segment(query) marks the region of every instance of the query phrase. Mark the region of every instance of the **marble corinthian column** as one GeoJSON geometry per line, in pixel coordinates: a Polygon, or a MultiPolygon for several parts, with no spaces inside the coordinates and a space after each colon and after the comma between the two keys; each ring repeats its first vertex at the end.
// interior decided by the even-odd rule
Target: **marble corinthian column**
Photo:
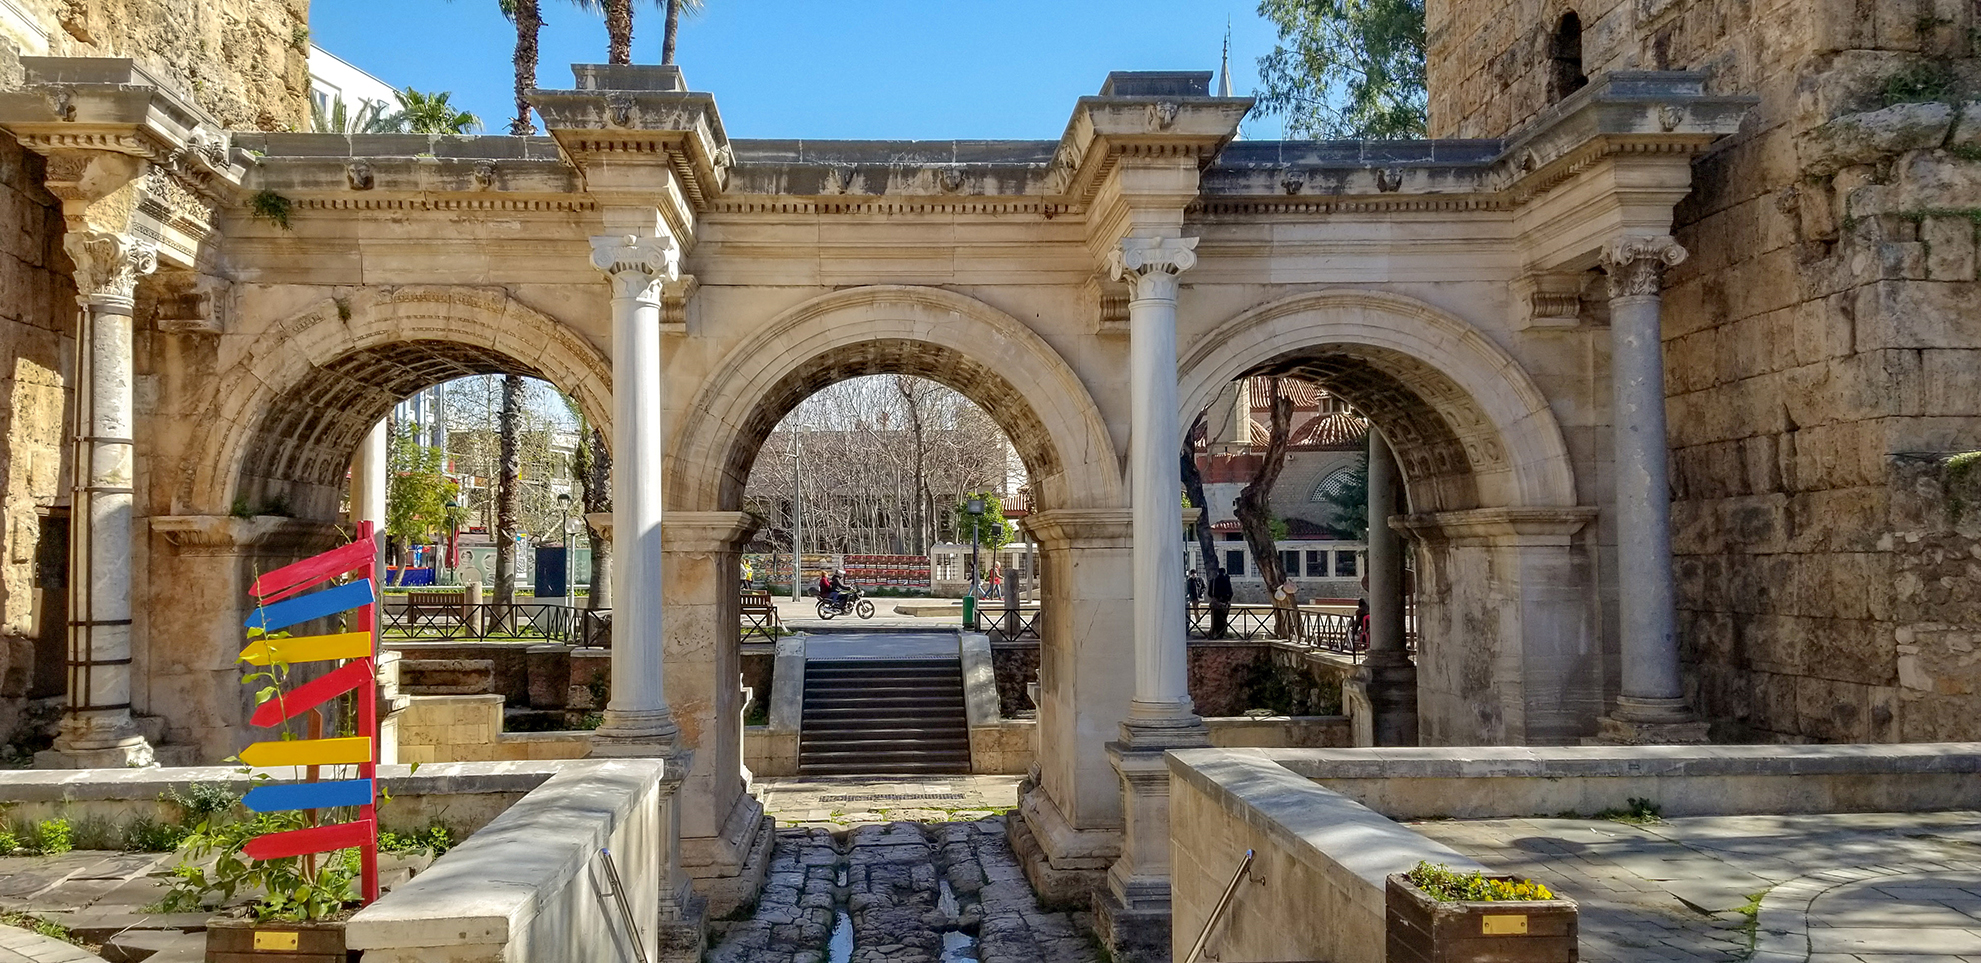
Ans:
{"type": "Polygon", "coordinates": [[[651,747],[655,755],[677,749],[680,735],[663,691],[662,534],[662,370],[660,360],[661,286],[679,276],[679,248],[673,237],[617,234],[592,237],[592,265],[605,272],[612,286],[613,406],[613,539],[615,558],[613,597],[611,692],[594,751],[651,747]]]}
{"type": "Polygon", "coordinates": [[[1197,238],[1130,238],[1124,239],[1111,256],[1111,274],[1132,286],[1129,308],[1131,411],[1129,467],[1133,541],[1135,686],[1128,719],[1123,726],[1124,740],[1135,745],[1199,745],[1204,728],[1188,694],[1186,627],[1176,614],[1184,609],[1181,481],[1176,335],[1179,276],[1195,264],[1197,238]]]}
{"type": "Polygon", "coordinates": [[[73,230],[63,241],[75,267],[81,314],[76,350],[71,540],[68,707],[52,750],[38,754],[37,765],[46,768],[111,768],[154,765],[153,749],[135,724],[131,713],[132,581],[134,482],[133,305],[138,278],[157,269],[156,249],[122,234],[73,230]]]}
{"type": "Polygon", "coordinates": [[[1665,268],[1683,263],[1688,253],[1671,236],[1629,236],[1612,240],[1603,250],[1603,262],[1610,278],[1613,406],[1614,507],[1617,537],[1622,684],[1615,713],[1599,721],[1602,741],[1629,744],[1703,742],[1706,724],[1696,721],[1684,699],[1679,663],[1670,519],[1665,382],[1661,335],[1661,288],[1665,268]]]}

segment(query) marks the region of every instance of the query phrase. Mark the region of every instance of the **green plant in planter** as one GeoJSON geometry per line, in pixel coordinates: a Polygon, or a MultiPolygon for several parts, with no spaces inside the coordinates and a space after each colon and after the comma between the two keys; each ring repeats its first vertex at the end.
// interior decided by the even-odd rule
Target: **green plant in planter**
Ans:
{"type": "Polygon", "coordinates": [[[1474,902],[1551,900],[1558,898],[1544,885],[1532,880],[1506,880],[1489,878],[1476,871],[1469,874],[1458,873],[1444,864],[1432,864],[1421,860],[1406,876],[1411,883],[1437,900],[1447,902],[1461,901],[1474,902]]]}

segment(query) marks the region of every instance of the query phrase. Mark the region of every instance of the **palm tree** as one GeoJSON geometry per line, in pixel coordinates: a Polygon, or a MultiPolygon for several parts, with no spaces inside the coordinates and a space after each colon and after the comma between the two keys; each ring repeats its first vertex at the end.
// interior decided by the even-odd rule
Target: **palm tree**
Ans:
{"type": "Polygon", "coordinates": [[[602,0],[604,17],[609,40],[608,64],[630,64],[633,27],[633,0],[602,0]]]}
{"type": "Polygon", "coordinates": [[[499,425],[500,445],[500,466],[497,497],[495,601],[505,616],[514,600],[517,546],[520,536],[521,491],[520,480],[521,460],[520,427],[524,385],[522,376],[511,374],[504,377],[499,425]]]}
{"type": "Polygon", "coordinates": [[[665,22],[662,53],[662,64],[674,64],[675,60],[680,17],[684,11],[692,14],[705,8],[705,0],[656,0],[656,4],[664,4],[665,12],[665,22]]]}
{"type": "Polygon", "coordinates": [[[539,57],[538,43],[542,20],[539,0],[498,0],[503,13],[515,24],[517,36],[513,57],[515,77],[514,85],[517,114],[511,125],[510,134],[527,137],[536,131],[530,117],[531,109],[526,96],[527,92],[534,87],[539,57]]]}
{"type": "Polygon", "coordinates": [[[362,99],[354,115],[340,95],[330,101],[327,109],[316,101],[312,102],[312,132],[351,134],[395,133],[402,132],[401,113],[386,113],[384,104],[362,99]]]}
{"type": "Polygon", "coordinates": [[[399,131],[422,134],[467,134],[483,127],[481,120],[471,112],[456,110],[449,102],[452,92],[423,93],[409,87],[402,91],[394,91],[401,109],[385,121],[399,131]]]}

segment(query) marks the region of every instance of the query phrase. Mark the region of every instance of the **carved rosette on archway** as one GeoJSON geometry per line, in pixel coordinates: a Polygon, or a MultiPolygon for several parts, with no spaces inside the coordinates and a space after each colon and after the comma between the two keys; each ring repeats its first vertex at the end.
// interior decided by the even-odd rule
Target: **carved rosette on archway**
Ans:
{"type": "Polygon", "coordinates": [[[1604,246],[1602,260],[1609,276],[1610,295],[1613,300],[1629,297],[1652,297],[1660,295],[1665,269],[1684,263],[1689,253],[1671,235],[1617,237],[1604,246]]]}

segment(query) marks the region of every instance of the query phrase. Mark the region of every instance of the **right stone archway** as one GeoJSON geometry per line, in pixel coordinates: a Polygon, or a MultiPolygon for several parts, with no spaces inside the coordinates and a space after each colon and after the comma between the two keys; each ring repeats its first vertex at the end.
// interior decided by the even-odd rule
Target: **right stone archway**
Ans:
{"type": "Polygon", "coordinates": [[[1182,423],[1210,405],[1220,387],[1248,374],[1295,374],[1317,382],[1370,417],[1394,450],[1403,474],[1410,508],[1391,522],[1416,542],[1418,565],[1418,705],[1420,736],[1425,745],[1569,743],[1594,734],[1605,705],[1605,667],[1615,646],[1604,639],[1594,509],[1578,505],[1575,468],[1549,402],[1513,357],[1468,323],[1424,302],[1383,291],[1341,290],[1297,295],[1250,310],[1200,337],[1179,357],[1182,423]]]}

